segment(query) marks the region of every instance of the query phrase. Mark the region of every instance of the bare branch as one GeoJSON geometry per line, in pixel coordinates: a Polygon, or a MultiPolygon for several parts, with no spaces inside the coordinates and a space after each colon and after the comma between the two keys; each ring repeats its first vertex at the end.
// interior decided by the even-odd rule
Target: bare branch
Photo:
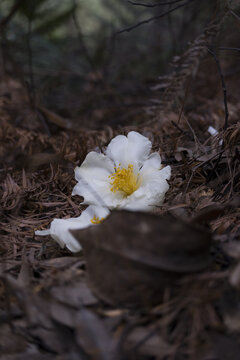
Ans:
{"type": "Polygon", "coordinates": [[[129,3],[136,6],[148,7],[150,8],[162,6],[166,5],[170,5],[180,2],[184,1],[182,0],[174,0],[165,2],[161,2],[156,4],[152,4],[140,3],[129,0],[128,0],[128,4],[129,3]]]}
{"type": "Polygon", "coordinates": [[[228,120],[229,114],[228,110],[227,97],[227,92],[224,78],[221,67],[219,60],[217,56],[214,51],[208,48],[208,52],[213,56],[217,65],[218,70],[221,81],[222,88],[223,92],[224,101],[225,113],[225,117],[224,130],[226,130],[228,126],[228,120]]]}
{"type": "Polygon", "coordinates": [[[76,0],[72,0],[72,2],[74,6],[72,13],[72,18],[77,32],[78,40],[79,38],[79,43],[81,47],[82,52],[93,71],[94,69],[94,65],[91,57],[89,53],[85,43],[84,40],[81,28],[79,21],[77,17],[77,10],[78,6],[76,2],[76,0]]]}
{"type": "Polygon", "coordinates": [[[227,50],[236,51],[240,52],[240,48],[236,48],[226,47],[219,47],[219,50],[227,50]]]}
{"type": "Polygon", "coordinates": [[[131,26],[125,28],[116,32],[115,35],[117,35],[124,32],[128,32],[142,25],[144,25],[148,23],[159,19],[160,18],[165,16],[186,5],[190,4],[192,2],[196,0],[189,0],[173,8],[163,12],[162,13],[147,19],[139,22],[131,26]]]}
{"type": "Polygon", "coordinates": [[[239,21],[240,21],[240,17],[234,10],[230,9],[230,13],[239,21]]]}
{"type": "Polygon", "coordinates": [[[33,53],[31,44],[32,34],[32,18],[33,12],[28,20],[27,42],[27,46],[28,64],[28,73],[29,77],[28,92],[31,108],[35,109],[36,98],[35,85],[33,70],[33,53]]]}
{"type": "Polygon", "coordinates": [[[22,2],[22,0],[16,0],[12,7],[11,8],[11,9],[8,15],[1,20],[0,23],[0,31],[1,31],[5,28],[12,18],[16,13],[20,6],[22,2]]]}

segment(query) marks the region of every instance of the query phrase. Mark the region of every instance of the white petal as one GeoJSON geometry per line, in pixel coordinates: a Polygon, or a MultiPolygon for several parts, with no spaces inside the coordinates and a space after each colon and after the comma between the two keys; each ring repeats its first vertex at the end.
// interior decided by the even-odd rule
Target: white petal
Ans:
{"type": "Polygon", "coordinates": [[[123,167],[125,167],[129,164],[126,161],[128,153],[128,142],[127,137],[122,135],[119,135],[114,138],[111,141],[108,146],[106,150],[106,154],[110,159],[114,161],[115,165],[119,166],[120,163],[123,167]]]}
{"type": "MultiPolygon", "coordinates": [[[[101,218],[105,218],[103,219],[107,218],[110,213],[109,209],[104,207],[96,206],[90,206],[85,210],[89,209],[88,213],[91,215],[93,212],[93,216],[94,216],[101,218]]],[[[91,218],[92,220],[92,217],[91,218]]]]}
{"type": "Polygon", "coordinates": [[[114,195],[111,191],[109,175],[114,172],[114,166],[112,161],[107,156],[103,154],[99,154],[95,152],[90,152],[87,156],[82,165],[75,169],[75,177],[78,182],[73,189],[72,195],[79,195],[84,197],[84,203],[94,205],[105,207],[115,207],[115,199],[114,195]]]}
{"type": "MultiPolygon", "coordinates": [[[[111,209],[117,207],[123,196],[120,194],[113,193],[111,190],[110,179],[108,178],[104,181],[99,181],[96,179],[92,179],[92,181],[88,182],[83,179],[76,184],[73,190],[73,195],[77,194],[83,196],[84,198],[83,204],[95,205],[103,207],[107,207],[111,209]]],[[[98,175],[96,172],[96,177],[98,175]]]]}
{"type": "MultiPolygon", "coordinates": [[[[92,225],[91,221],[93,218],[95,216],[99,218],[106,218],[110,213],[110,212],[107,208],[99,206],[90,205],[85,209],[77,219],[80,219],[83,224],[87,224],[92,225]]],[[[72,220],[75,220],[75,218],[72,218],[72,220]]],[[[69,220],[71,219],[66,219],[69,220]]]]}
{"type": "MultiPolygon", "coordinates": [[[[152,171],[150,176],[146,176],[140,187],[131,195],[124,200],[118,208],[122,208],[134,211],[152,211],[155,207],[160,205],[164,202],[165,194],[169,190],[169,185],[163,176],[161,176],[161,171],[152,171]]],[[[149,171],[147,174],[150,175],[149,171]]]]}
{"type": "Polygon", "coordinates": [[[149,212],[153,210],[154,209],[154,205],[153,205],[147,201],[147,199],[145,195],[141,196],[132,196],[131,199],[126,199],[126,201],[121,204],[118,209],[123,209],[132,211],[136,211],[149,212]]]}
{"type": "Polygon", "coordinates": [[[167,180],[169,180],[171,176],[171,168],[168,164],[168,166],[165,166],[162,170],[161,168],[160,173],[161,177],[167,180]]]}
{"type": "Polygon", "coordinates": [[[86,228],[92,225],[91,219],[95,216],[99,218],[106,218],[110,212],[107,208],[103,208],[98,206],[90,206],[84,210],[80,216],[76,218],[62,219],[54,219],[52,222],[49,230],[35,231],[36,235],[46,235],[50,234],[54,240],[58,242],[58,244],[63,248],[65,245],[71,252],[77,252],[81,250],[81,246],[77,240],[73,236],[69,231],[69,230],[86,228]]]}
{"type": "Polygon", "coordinates": [[[106,154],[109,158],[113,160],[116,166],[119,166],[120,163],[122,167],[127,168],[128,164],[132,164],[138,168],[143,165],[143,163],[147,158],[151,149],[152,145],[150,140],[137,132],[132,131],[128,133],[127,137],[122,135],[117,136],[111,140],[106,150],[106,154]]]}
{"type": "Polygon", "coordinates": [[[157,174],[161,175],[162,178],[169,180],[171,176],[171,168],[170,166],[166,166],[161,169],[161,159],[160,155],[156,152],[153,152],[149,157],[144,163],[143,166],[139,172],[141,177],[149,179],[149,177],[151,178],[153,172],[155,173],[157,170],[157,174]]]}
{"type": "Polygon", "coordinates": [[[77,181],[81,180],[83,178],[87,181],[89,182],[94,179],[97,178],[99,180],[105,181],[105,180],[108,176],[114,172],[114,165],[113,163],[106,155],[97,153],[98,152],[89,152],[84,161],[80,167],[76,167],[75,170],[75,177],[77,181]],[[97,173],[97,177],[96,178],[96,173],[97,173]]]}
{"type": "Polygon", "coordinates": [[[50,233],[52,237],[62,248],[65,246],[71,251],[73,252],[77,252],[81,250],[81,246],[79,243],[73,236],[69,231],[69,229],[81,229],[86,227],[90,225],[91,224],[83,224],[80,219],[80,217],[73,219],[72,218],[66,219],[54,219],[51,224],[50,229],[50,233]]]}
{"type": "Polygon", "coordinates": [[[129,149],[128,149],[132,159],[137,159],[142,164],[148,157],[152,147],[152,144],[150,140],[146,137],[137,132],[132,131],[128,133],[129,149]]]}
{"type": "Polygon", "coordinates": [[[160,170],[161,166],[161,158],[159,154],[160,153],[155,152],[153,153],[152,153],[144,163],[141,169],[140,173],[143,173],[154,170],[160,170]]]}

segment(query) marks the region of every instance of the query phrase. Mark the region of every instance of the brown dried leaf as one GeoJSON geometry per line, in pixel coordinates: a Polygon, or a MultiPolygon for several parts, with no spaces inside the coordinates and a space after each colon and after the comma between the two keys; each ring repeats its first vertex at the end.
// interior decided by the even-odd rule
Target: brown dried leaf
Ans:
{"type": "Polygon", "coordinates": [[[153,358],[156,360],[161,360],[166,359],[167,356],[173,355],[175,348],[173,345],[166,343],[160,335],[158,329],[152,329],[146,326],[139,326],[134,329],[128,337],[126,343],[127,350],[132,352],[136,352],[137,356],[144,356],[149,358],[153,358]]]}
{"type": "Polygon", "coordinates": [[[75,283],[69,286],[52,287],[50,291],[51,295],[57,300],[70,306],[78,308],[79,306],[84,305],[92,305],[97,303],[98,301],[87,286],[83,281],[73,282],[75,283]]]}
{"type": "Polygon", "coordinates": [[[55,302],[51,302],[49,308],[52,319],[59,324],[75,330],[76,343],[89,355],[91,359],[102,360],[117,360],[118,356],[115,351],[115,341],[111,337],[106,328],[104,322],[99,319],[92,311],[90,311],[83,307],[80,307],[80,310],[75,310],[72,308],[62,304],[55,302]]]}
{"type": "Polygon", "coordinates": [[[87,266],[90,284],[98,296],[107,302],[119,305],[149,305],[160,301],[165,287],[173,285],[182,275],[204,269],[209,263],[209,253],[211,241],[211,234],[203,227],[186,223],[182,220],[175,218],[171,215],[158,216],[153,214],[123,211],[112,213],[108,220],[101,225],[78,231],[72,231],[73,235],[81,242],[88,262],[87,266]]]}
{"type": "Polygon", "coordinates": [[[38,108],[49,121],[62,128],[67,129],[71,129],[72,127],[72,125],[70,121],[61,117],[61,116],[55,113],[44,107],[40,106],[38,106],[38,108]]]}
{"type": "Polygon", "coordinates": [[[32,274],[32,270],[28,261],[26,257],[26,251],[24,247],[23,251],[22,262],[20,272],[18,276],[18,282],[21,286],[26,287],[30,285],[32,274]]]}
{"type": "Polygon", "coordinates": [[[75,328],[76,324],[76,317],[77,311],[67,306],[54,301],[50,301],[52,302],[49,302],[49,311],[52,319],[57,322],[70,328],[75,328]]]}
{"type": "Polygon", "coordinates": [[[64,160],[62,154],[41,153],[40,153],[36,153],[38,154],[29,155],[24,158],[22,163],[22,167],[28,171],[35,171],[40,168],[47,165],[52,164],[57,164],[55,165],[62,163],[64,160]]]}
{"type": "Polygon", "coordinates": [[[117,360],[120,358],[116,352],[115,342],[106,329],[103,322],[92,312],[86,309],[87,308],[83,308],[78,312],[76,320],[77,324],[76,331],[76,338],[77,342],[84,350],[87,354],[91,356],[91,359],[102,360],[117,360]]]}
{"type": "Polygon", "coordinates": [[[0,330],[0,353],[1,355],[5,354],[10,354],[19,353],[19,352],[24,350],[27,346],[26,340],[25,340],[23,336],[21,336],[18,334],[13,332],[11,328],[6,323],[5,325],[1,325],[0,330]]]}
{"type": "Polygon", "coordinates": [[[223,212],[226,210],[226,206],[222,205],[210,204],[212,205],[208,205],[202,208],[195,217],[191,220],[193,224],[194,223],[198,224],[200,223],[204,224],[205,223],[209,223],[225,213],[223,212]]]}
{"type": "Polygon", "coordinates": [[[85,261],[77,259],[79,258],[69,256],[65,256],[63,257],[53,258],[45,260],[42,260],[35,263],[41,267],[48,268],[63,268],[67,267],[69,268],[70,266],[75,264],[78,263],[78,266],[84,265],[85,261]]]}

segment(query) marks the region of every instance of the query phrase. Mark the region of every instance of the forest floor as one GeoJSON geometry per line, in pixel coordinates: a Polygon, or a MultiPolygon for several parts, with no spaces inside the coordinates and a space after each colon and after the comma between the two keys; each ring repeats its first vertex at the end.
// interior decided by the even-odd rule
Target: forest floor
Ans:
{"type": "MultiPolygon", "coordinates": [[[[110,121],[102,122],[117,115],[112,109],[95,109],[88,126],[87,115],[74,124],[43,107],[30,108],[27,92],[20,81],[6,76],[0,81],[0,177],[1,181],[0,306],[0,359],[22,360],[61,359],[149,359],[239,360],[240,348],[240,323],[239,300],[240,272],[240,210],[240,166],[240,132],[239,73],[226,76],[229,118],[224,130],[225,114],[222,88],[216,68],[212,73],[204,66],[198,73],[195,84],[190,91],[188,104],[180,116],[181,111],[170,111],[153,120],[144,114],[140,123],[137,119],[140,111],[133,112],[127,125],[115,127],[110,121]],[[87,262],[84,253],[73,254],[61,248],[49,237],[44,238],[33,235],[36,229],[47,229],[53,218],[78,217],[83,209],[80,196],[70,196],[74,185],[74,168],[82,162],[89,151],[99,148],[103,150],[116,134],[125,134],[130,130],[135,130],[150,138],[153,144],[153,150],[160,152],[164,164],[171,165],[172,175],[165,203],[156,210],[159,217],[169,214],[175,219],[196,224],[211,233],[211,261],[208,267],[197,273],[189,268],[189,273],[181,276],[173,292],[170,285],[163,292],[162,302],[153,306],[128,308],[101,301],[88,284],[86,277],[87,262]],[[210,135],[208,130],[209,125],[220,130],[217,136],[210,135]]],[[[127,108],[118,107],[118,116],[127,108]]],[[[189,232],[185,232],[190,241],[195,241],[189,232]]]]}

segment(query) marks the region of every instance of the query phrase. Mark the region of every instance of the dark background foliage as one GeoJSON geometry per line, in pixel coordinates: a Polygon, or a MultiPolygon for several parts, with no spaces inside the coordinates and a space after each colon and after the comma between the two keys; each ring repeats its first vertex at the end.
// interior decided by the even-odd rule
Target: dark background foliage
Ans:
{"type": "MultiPolygon", "coordinates": [[[[188,47],[189,41],[193,41],[218,14],[226,3],[217,0],[211,1],[169,1],[137,4],[122,0],[78,1],[35,0],[13,1],[1,1],[0,8],[2,28],[1,48],[4,73],[17,75],[25,83],[32,101],[36,101],[63,116],[93,127],[101,127],[107,123],[115,126],[129,120],[138,106],[144,105],[152,97],[151,86],[155,84],[158,76],[167,74],[173,70],[168,66],[173,57],[181,55],[188,47]],[[125,32],[120,31],[166,12],[166,15],[125,32]],[[111,119],[110,107],[114,113],[111,119]]],[[[236,41],[227,39],[229,32],[233,35],[236,29],[232,18],[230,23],[226,23],[224,35],[226,43],[221,39],[221,46],[238,46],[238,38],[236,41]]]]}

